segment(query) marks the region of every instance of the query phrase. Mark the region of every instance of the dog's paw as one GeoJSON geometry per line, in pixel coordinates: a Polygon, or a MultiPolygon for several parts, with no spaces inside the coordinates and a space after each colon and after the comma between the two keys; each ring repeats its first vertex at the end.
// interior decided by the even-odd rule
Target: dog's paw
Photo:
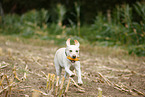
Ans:
{"type": "Polygon", "coordinates": [[[75,75],[73,72],[70,76],[70,77],[74,77],[75,75]]]}
{"type": "Polygon", "coordinates": [[[78,81],[78,85],[81,86],[83,85],[83,82],[82,81],[78,81]]]}
{"type": "Polygon", "coordinates": [[[78,83],[79,86],[82,86],[84,84],[82,83],[78,83]]]}

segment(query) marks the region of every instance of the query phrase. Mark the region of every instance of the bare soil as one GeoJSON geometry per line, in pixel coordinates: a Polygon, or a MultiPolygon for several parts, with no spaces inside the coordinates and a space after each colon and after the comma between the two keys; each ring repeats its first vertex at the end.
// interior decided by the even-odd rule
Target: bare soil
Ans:
{"type": "MultiPolygon", "coordinates": [[[[116,48],[97,47],[93,47],[89,45],[82,46],[84,45],[82,44],[81,48],[81,52],[80,54],[81,60],[82,78],[84,83],[82,87],[85,89],[85,93],[79,93],[78,88],[77,88],[71,84],[69,88],[69,90],[67,94],[68,97],[97,97],[98,93],[98,88],[101,88],[103,97],[134,97],[132,96],[145,97],[143,96],[145,93],[145,57],[138,57],[134,55],[129,55],[124,51],[120,49],[116,48]],[[125,86],[127,90],[131,90],[135,89],[143,93],[144,93],[143,95],[136,94],[138,93],[136,92],[131,92],[124,91],[120,89],[116,89],[113,84],[113,86],[106,83],[102,77],[100,77],[99,73],[101,73],[106,79],[110,80],[111,83],[125,86]]],[[[27,77],[25,81],[21,82],[20,83],[17,79],[13,79],[17,84],[12,87],[12,90],[11,97],[32,97],[32,89],[41,90],[39,91],[47,92],[45,88],[46,88],[46,84],[47,82],[45,77],[42,72],[43,72],[47,75],[49,73],[55,74],[55,67],[53,63],[54,55],[56,51],[60,46],[57,46],[52,43],[54,42],[36,40],[28,39],[27,42],[18,38],[16,39],[10,39],[7,37],[2,37],[1,35],[0,40],[0,68],[4,65],[9,65],[0,69],[0,82],[1,80],[3,75],[5,74],[7,75],[9,80],[11,80],[13,75],[13,68],[16,67],[17,76],[20,78],[23,77],[25,70],[26,65],[28,66],[27,77]]],[[[3,88],[7,86],[7,81],[6,79],[2,82],[3,86],[0,86],[0,91],[4,89],[3,88]]],[[[5,91],[1,93],[1,97],[5,96],[7,92],[5,91]]],[[[77,77],[74,77],[74,78],[77,83],[77,77]]],[[[39,96],[44,97],[43,93],[39,96]]]]}

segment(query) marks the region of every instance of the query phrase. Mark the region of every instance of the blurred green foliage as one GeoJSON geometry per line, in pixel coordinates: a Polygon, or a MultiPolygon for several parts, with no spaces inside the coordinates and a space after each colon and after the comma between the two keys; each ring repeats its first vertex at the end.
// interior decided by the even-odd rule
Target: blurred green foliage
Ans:
{"type": "MultiPolygon", "coordinates": [[[[90,24],[93,23],[93,20],[99,11],[101,11],[104,15],[106,12],[106,10],[110,9],[110,10],[114,9],[116,5],[128,4],[131,5],[138,1],[138,2],[145,1],[143,0],[88,0],[90,1],[86,0],[34,0],[36,1],[30,0],[0,0],[0,3],[1,1],[5,13],[14,13],[21,14],[25,13],[30,10],[37,9],[35,10],[40,10],[42,8],[46,9],[52,12],[53,14],[53,8],[57,6],[57,4],[61,4],[65,6],[66,7],[68,12],[65,15],[71,19],[73,21],[75,21],[74,16],[73,18],[72,13],[74,13],[76,9],[76,7],[74,5],[75,2],[78,2],[80,6],[81,11],[80,12],[80,21],[84,23],[90,24]]],[[[52,15],[53,20],[54,22],[56,16],[52,15]]],[[[67,20],[63,20],[66,22],[67,22],[67,20]]]]}
{"type": "MultiPolygon", "coordinates": [[[[38,38],[46,40],[58,40],[57,43],[63,43],[65,39],[65,37],[74,37],[78,39],[82,39],[87,40],[91,43],[96,44],[96,42],[101,42],[97,45],[108,46],[125,46],[130,54],[134,53],[140,56],[145,56],[145,18],[144,20],[145,14],[145,4],[137,2],[137,3],[132,6],[134,7],[130,7],[128,4],[118,5],[112,10],[107,10],[107,12],[105,16],[102,12],[99,12],[95,19],[93,24],[91,25],[87,25],[78,26],[80,16],[79,14],[81,10],[77,11],[75,16],[77,24],[70,19],[68,19],[69,23],[69,25],[64,25],[62,22],[68,10],[63,5],[59,4],[56,9],[54,9],[57,15],[56,21],[48,22],[50,18],[53,15],[49,11],[44,9],[38,10],[32,10],[25,13],[21,15],[13,14],[9,14],[5,15],[4,20],[4,24],[0,24],[0,33],[5,35],[9,34],[14,35],[18,35],[27,38],[38,38]],[[136,21],[135,17],[141,17],[140,21],[136,21]],[[137,13],[134,18],[133,10],[137,13]],[[80,27],[80,31],[78,31],[78,27],[80,27]]],[[[78,8],[78,6],[76,6],[76,11],[78,8]]]]}

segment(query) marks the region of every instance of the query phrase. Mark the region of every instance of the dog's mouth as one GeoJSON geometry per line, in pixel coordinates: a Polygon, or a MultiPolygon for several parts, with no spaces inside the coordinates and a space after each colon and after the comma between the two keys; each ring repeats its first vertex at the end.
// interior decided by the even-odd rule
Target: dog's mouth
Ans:
{"type": "Polygon", "coordinates": [[[75,63],[75,61],[79,61],[79,58],[78,60],[79,57],[75,58],[75,59],[69,56],[67,56],[67,60],[68,59],[73,63],[75,63]]]}
{"type": "Polygon", "coordinates": [[[69,60],[73,63],[75,63],[75,61],[73,60],[69,60]]]}

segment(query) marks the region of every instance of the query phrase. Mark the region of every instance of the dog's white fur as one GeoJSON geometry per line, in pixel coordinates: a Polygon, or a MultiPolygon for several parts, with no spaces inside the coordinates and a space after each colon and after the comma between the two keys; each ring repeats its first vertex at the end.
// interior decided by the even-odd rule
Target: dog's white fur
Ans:
{"type": "Polygon", "coordinates": [[[71,60],[67,59],[67,56],[70,56],[72,59],[74,55],[75,56],[77,57],[75,58],[79,57],[79,45],[80,45],[78,41],[77,40],[73,40],[75,41],[75,45],[70,45],[70,37],[66,42],[66,46],[68,47],[64,48],[61,48],[57,50],[54,58],[54,62],[56,70],[57,75],[60,77],[61,77],[61,72],[63,67],[65,70],[65,75],[64,75],[66,79],[66,77],[68,73],[70,77],[76,76],[75,75],[72,71],[75,69],[77,73],[78,77],[78,84],[81,85],[83,84],[81,76],[80,61],[69,61],[71,60]]]}

